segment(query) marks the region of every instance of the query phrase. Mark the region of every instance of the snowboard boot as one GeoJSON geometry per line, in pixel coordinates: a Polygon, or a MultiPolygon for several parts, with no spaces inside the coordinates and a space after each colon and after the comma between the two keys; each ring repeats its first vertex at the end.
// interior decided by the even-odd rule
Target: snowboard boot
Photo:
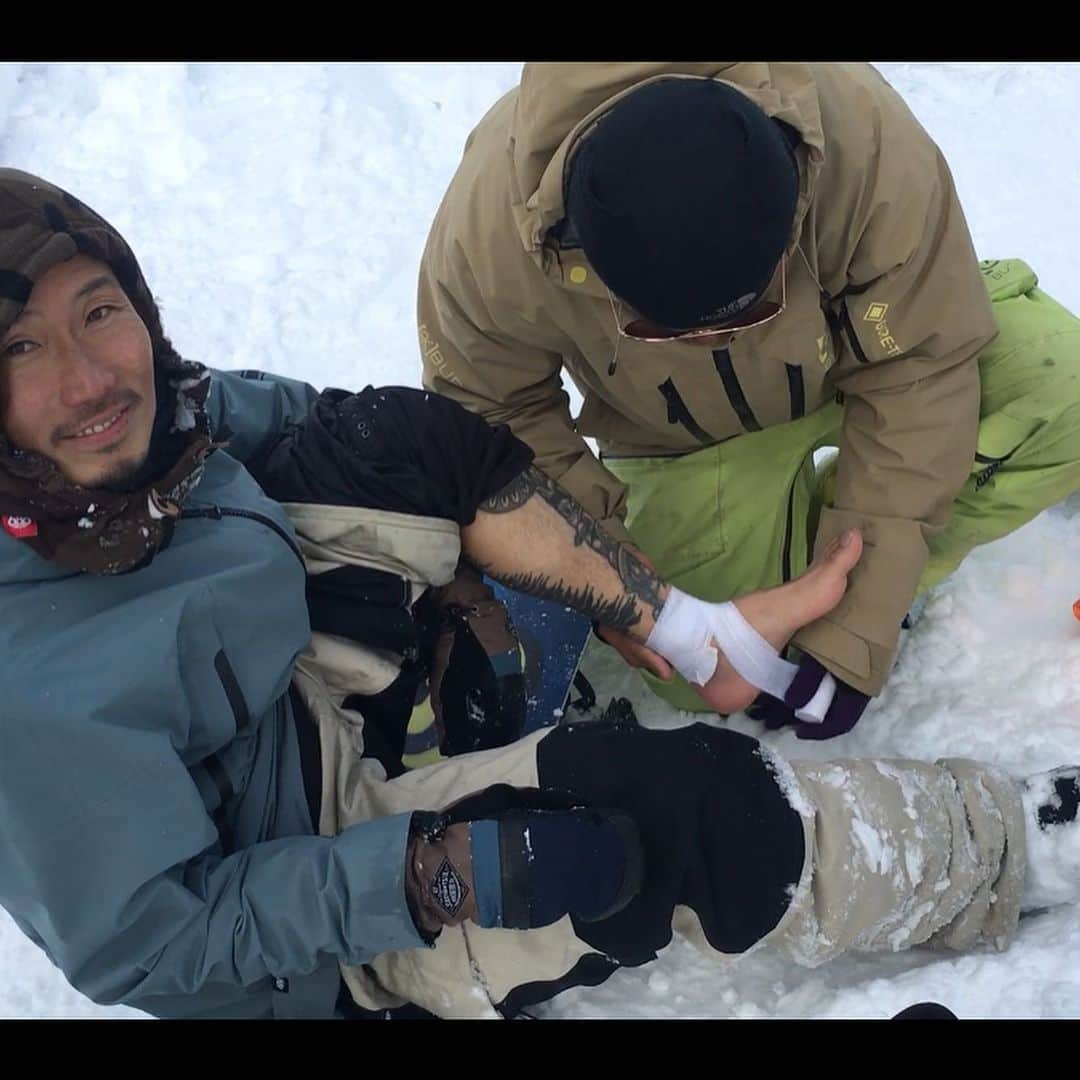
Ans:
{"type": "Polygon", "coordinates": [[[1080,806],[1080,766],[1065,766],[1032,776],[1021,782],[1022,798],[1025,813],[1027,848],[1027,868],[1020,910],[1027,912],[1080,900],[1080,823],[1077,819],[1080,806]]]}

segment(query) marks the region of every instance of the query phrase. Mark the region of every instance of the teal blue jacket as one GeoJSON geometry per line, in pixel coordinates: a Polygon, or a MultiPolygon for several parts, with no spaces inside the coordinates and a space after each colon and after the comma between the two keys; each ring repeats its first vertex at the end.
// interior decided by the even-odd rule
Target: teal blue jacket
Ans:
{"type": "Polygon", "coordinates": [[[288,518],[279,505],[265,496],[246,468],[284,427],[305,415],[317,395],[310,386],[278,377],[214,373],[209,405],[213,431],[231,430],[229,449],[213,453],[168,546],[143,568],[117,577],[63,572],[5,532],[0,537],[0,902],[24,932],[44,950],[73,986],[98,1003],[123,1003],[159,1016],[334,1016],[341,962],[360,965],[383,951],[423,946],[403,894],[408,814],[350,827],[334,839],[314,836],[304,794],[297,739],[287,692],[294,660],[310,639],[304,573],[288,518]]]}

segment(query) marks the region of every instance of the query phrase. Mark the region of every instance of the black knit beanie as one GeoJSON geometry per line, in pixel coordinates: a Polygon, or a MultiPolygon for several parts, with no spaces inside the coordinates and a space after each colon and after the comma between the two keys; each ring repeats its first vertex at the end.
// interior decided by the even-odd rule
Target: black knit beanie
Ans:
{"type": "Polygon", "coordinates": [[[650,83],[621,100],[583,141],[571,164],[565,191],[566,209],[587,258],[605,284],[644,317],[668,329],[693,329],[723,322],[750,308],[767,288],[790,238],[800,184],[792,149],[798,138],[793,129],[774,120],[744,95],[722,83],[702,79],[674,78],[650,83]]]}

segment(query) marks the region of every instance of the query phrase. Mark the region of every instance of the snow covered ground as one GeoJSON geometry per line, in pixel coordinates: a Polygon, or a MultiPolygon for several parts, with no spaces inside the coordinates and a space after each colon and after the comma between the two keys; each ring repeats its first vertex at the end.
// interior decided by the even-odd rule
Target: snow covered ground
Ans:
{"type": "MultiPolygon", "coordinates": [[[[108,217],[130,241],[162,306],[167,331],[183,355],[220,367],[261,367],[325,385],[418,384],[413,285],[427,228],[471,127],[519,75],[517,63],[356,64],[0,64],[0,163],[38,173],[66,187],[108,217]]],[[[977,553],[937,592],[908,640],[886,691],[849,736],[824,744],[798,742],[791,734],[765,735],[767,743],[788,756],[970,756],[998,762],[1018,775],[1080,758],[1080,628],[1069,608],[1080,592],[1080,495],[977,553]]],[[[721,967],[677,939],[652,966],[620,972],[599,988],[570,991],[537,1012],[562,1017],[885,1017],[918,1000],[938,999],[962,1017],[1080,1017],[1080,906],[1026,919],[1010,952],[948,956],[925,952],[843,960],[816,971],[797,970],[762,952],[721,967]]],[[[1048,293],[1080,312],[1080,276],[1072,276],[1080,234],[1080,145],[1074,133],[1080,106],[1080,65],[1059,63],[887,63],[880,66],[947,154],[981,257],[1022,257],[1033,266],[1048,293]]],[[[0,1017],[141,1016],[130,1009],[97,1007],[78,994],[0,912],[0,1017]]],[[[676,725],[689,719],[654,700],[606,655],[589,661],[601,693],[629,695],[648,724],[676,725]]],[[[736,728],[761,736],[756,723],[735,719],[736,728]]]]}

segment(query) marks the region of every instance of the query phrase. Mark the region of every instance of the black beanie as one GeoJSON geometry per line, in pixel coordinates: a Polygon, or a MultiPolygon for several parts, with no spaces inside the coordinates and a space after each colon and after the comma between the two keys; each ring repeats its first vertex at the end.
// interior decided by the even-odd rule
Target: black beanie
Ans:
{"type": "Polygon", "coordinates": [[[648,84],[619,102],[582,143],[571,165],[565,196],[567,214],[579,236],[585,255],[605,284],[644,317],[664,327],[681,331],[729,320],[752,306],[767,288],[790,239],[799,187],[798,171],[785,129],[743,94],[714,80],[675,78],[648,84]]]}

